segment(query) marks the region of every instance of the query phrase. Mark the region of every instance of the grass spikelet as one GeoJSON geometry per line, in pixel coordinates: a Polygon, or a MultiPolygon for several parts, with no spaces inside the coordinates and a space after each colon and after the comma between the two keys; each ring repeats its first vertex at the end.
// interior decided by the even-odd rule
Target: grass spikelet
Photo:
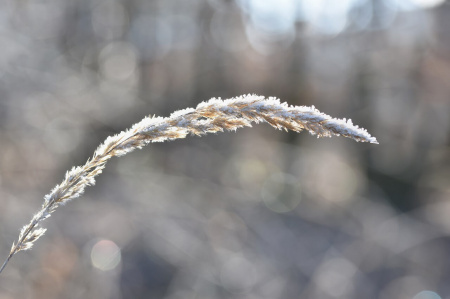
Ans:
{"type": "Polygon", "coordinates": [[[353,125],[351,121],[336,119],[322,113],[313,107],[297,106],[290,106],[286,103],[280,103],[279,99],[271,97],[267,99],[261,96],[251,95],[246,95],[224,100],[214,98],[207,102],[200,103],[195,109],[189,108],[172,113],[170,117],[147,117],[134,125],[129,129],[118,134],[107,138],[96,150],[92,158],[87,160],[86,165],[74,167],[66,173],[64,180],[45,196],[41,209],[21,231],[17,242],[13,243],[10,253],[0,269],[0,274],[10,259],[19,251],[28,250],[44,234],[45,230],[37,226],[52,214],[58,207],[83,194],[86,187],[95,184],[95,177],[101,173],[109,159],[116,156],[120,157],[134,150],[139,149],[152,142],[160,142],[183,138],[190,134],[200,136],[210,133],[235,130],[242,127],[251,126],[252,122],[266,122],[276,129],[299,132],[305,130],[318,137],[330,137],[334,135],[341,135],[362,142],[379,143],[366,130],[353,125]]]}

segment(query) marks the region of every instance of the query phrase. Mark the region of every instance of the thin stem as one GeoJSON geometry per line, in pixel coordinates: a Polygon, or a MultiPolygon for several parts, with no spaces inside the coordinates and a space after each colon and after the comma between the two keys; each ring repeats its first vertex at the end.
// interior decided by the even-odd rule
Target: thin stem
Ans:
{"type": "Polygon", "coordinates": [[[2,273],[3,269],[4,269],[11,258],[19,251],[18,249],[20,245],[24,242],[30,233],[31,232],[32,232],[37,223],[33,222],[31,224],[24,233],[22,237],[18,240],[17,244],[11,249],[10,253],[4,262],[1,268],[0,269],[0,273],[2,273]]]}
{"type": "Polygon", "coordinates": [[[3,269],[5,268],[7,264],[14,254],[14,251],[12,251],[4,262],[0,269],[0,273],[2,273],[3,269]]]}

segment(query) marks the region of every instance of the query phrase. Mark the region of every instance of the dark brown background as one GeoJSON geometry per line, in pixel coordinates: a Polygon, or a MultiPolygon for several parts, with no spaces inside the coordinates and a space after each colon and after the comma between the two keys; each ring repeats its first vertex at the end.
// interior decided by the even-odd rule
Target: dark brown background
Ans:
{"type": "Polygon", "coordinates": [[[416,6],[410,0],[282,1],[159,0],[105,1],[1,0],[0,11],[0,256],[5,258],[20,229],[40,207],[43,198],[71,166],[83,164],[105,138],[128,127],[148,114],[163,116],[213,97],[227,98],[248,93],[279,97],[290,104],[311,105],[332,116],[350,118],[378,138],[380,145],[362,144],[345,138],[317,139],[311,135],[280,132],[265,124],[230,132],[153,145],[110,162],[94,187],[88,188],[84,196],[59,209],[44,224],[48,231],[32,250],[15,255],[0,278],[0,298],[246,298],[381,298],[450,299],[450,167],[449,126],[450,118],[450,3],[430,7],[416,6]],[[96,268],[95,247],[114,243],[121,251],[121,261],[111,271],[96,268]]]}

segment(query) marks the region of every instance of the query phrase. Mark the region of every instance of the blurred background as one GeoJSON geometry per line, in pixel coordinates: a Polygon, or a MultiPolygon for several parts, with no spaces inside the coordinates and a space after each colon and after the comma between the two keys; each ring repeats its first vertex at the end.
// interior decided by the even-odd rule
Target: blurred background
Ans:
{"type": "Polygon", "coordinates": [[[88,188],[84,196],[57,210],[43,225],[49,230],[30,251],[17,253],[0,276],[0,299],[25,298],[163,298],[172,299],[213,298],[273,299],[282,298],[386,298],[450,299],[450,100],[450,1],[428,0],[85,0],[1,0],[0,13],[0,257],[5,259],[21,228],[40,207],[44,195],[63,179],[65,171],[76,165],[82,165],[106,137],[126,129],[147,115],[167,116],[172,112],[214,97],[228,98],[249,93],[278,97],[292,105],[314,105],[323,112],[339,118],[348,117],[378,138],[379,145],[363,144],[341,137],[318,139],[305,132],[301,134],[280,132],[264,124],[231,132],[150,145],[144,149],[110,161],[94,187],[88,188]]]}

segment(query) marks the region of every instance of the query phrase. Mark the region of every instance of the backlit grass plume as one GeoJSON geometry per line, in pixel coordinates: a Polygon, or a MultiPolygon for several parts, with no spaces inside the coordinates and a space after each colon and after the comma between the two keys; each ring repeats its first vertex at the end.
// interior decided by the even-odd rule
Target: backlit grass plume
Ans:
{"type": "Polygon", "coordinates": [[[341,135],[362,142],[378,143],[376,138],[372,137],[367,131],[352,124],[350,120],[335,119],[319,111],[313,107],[297,106],[290,106],[285,103],[280,103],[279,99],[252,95],[246,95],[226,100],[212,99],[207,102],[200,103],[195,109],[191,108],[174,112],[170,117],[147,117],[134,125],[129,129],[118,134],[107,138],[104,143],[99,146],[92,157],[82,166],[75,167],[66,173],[64,180],[45,196],[42,207],[33,217],[30,222],[22,228],[17,242],[13,243],[11,250],[0,271],[1,272],[13,255],[20,251],[30,249],[36,240],[45,233],[45,229],[39,227],[40,223],[51,215],[58,207],[83,194],[86,187],[95,183],[95,177],[101,173],[109,159],[115,156],[122,156],[134,150],[139,149],[151,142],[161,142],[185,137],[189,134],[200,136],[209,133],[221,132],[225,130],[234,130],[246,126],[251,126],[252,122],[266,122],[275,128],[299,132],[305,130],[319,137],[330,137],[334,135],[341,135]]]}

